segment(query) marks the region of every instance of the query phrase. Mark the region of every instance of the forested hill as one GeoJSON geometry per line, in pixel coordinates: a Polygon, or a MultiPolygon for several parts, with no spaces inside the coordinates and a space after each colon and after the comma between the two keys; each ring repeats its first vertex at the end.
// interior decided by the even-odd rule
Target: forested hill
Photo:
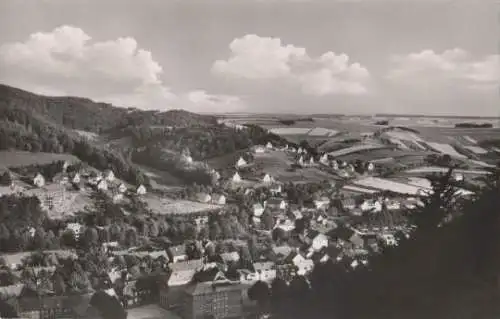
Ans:
{"type": "Polygon", "coordinates": [[[110,104],[95,102],[87,98],[73,97],[51,97],[39,95],[16,88],[0,84],[0,111],[14,110],[19,112],[28,111],[32,116],[44,121],[71,129],[81,130],[99,133],[118,127],[151,125],[184,127],[189,126],[210,126],[217,123],[216,118],[212,116],[200,115],[181,110],[172,110],[164,112],[152,111],[143,111],[131,108],[116,107],[110,104]]]}

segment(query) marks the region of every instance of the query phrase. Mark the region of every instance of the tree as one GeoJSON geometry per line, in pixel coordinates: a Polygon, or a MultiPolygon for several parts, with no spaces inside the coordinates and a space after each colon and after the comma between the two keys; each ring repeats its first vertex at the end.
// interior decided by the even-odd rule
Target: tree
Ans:
{"type": "Polygon", "coordinates": [[[263,227],[267,230],[271,230],[274,226],[274,219],[272,215],[269,211],[265,211],[261,218],[263,227]]]}
{"type": "Polygon", "coordinates": [[[4,173],[0,175],[0,184],[6,186],[10,186],[12,183],[12,179],[10,173],[7,171],[4,172],[4,173]]]}
{"type": "Polygon", "coordinates": [[[255,284],[248,289],[248,296],[250,300],[257,302],[259,309],[261,313],[268,313],[270,309],[271,292],[268,286],[265,282],[261,281],[257,281],[255,284]]]}

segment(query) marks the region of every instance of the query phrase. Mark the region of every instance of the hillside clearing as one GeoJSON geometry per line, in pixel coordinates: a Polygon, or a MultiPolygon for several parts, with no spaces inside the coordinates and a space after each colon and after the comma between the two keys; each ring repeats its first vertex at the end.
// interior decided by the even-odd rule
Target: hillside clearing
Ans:
{"type": "Polygon", "coordinates": [[[163,197],[162,198],[155,196],[147,195],[144,199],[148,206],[155,214],[162,215],[187,215],[195,213],[206,212],[215,210],[221,208],[218,205],[208,204],[186,200],[176,200],[163,197]]]}
{"type": "Polygon", "coordinates": [[[49,153],[39,152],[13,151],[0,151],[0,166],[11,168],[21,167],[25,166],[34,165],[44,165],[59,161],[66,161],[70,163],[77,163],[81,161],[78,158],[70,154],[63,154],[49,153]]]}
{"type": "Polygon", "coordinates": [[[346,148],[341,149],[334,151],[328,153],[328,155],[335,157],[336,157],[349,154],[354,153],[361,151],[376,149],[380,149],[389,148],[386,146],[371,144],[360,144],[362,145],[357,145],[346,148]]]}

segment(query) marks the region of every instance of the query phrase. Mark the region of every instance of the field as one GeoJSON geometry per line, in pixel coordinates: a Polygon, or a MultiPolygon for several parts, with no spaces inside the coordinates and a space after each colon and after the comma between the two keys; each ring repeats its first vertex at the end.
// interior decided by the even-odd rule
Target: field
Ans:
{"type": "Polygon", "coordinates": [[[361,145],[357,145],[341,149],[327,153],[331,156],[336,157],[337,157],[350,154],[368,150],[381,149],[391,149],[391,147],[373,144],[359,144],[361,145]]]}
{"type": "MultiPolygon", "coordinates": [[[[413,169],[406,171],[409,173],[445,173],[449,170],[447,168],[431,166],[427,166],[429,167],[422,167],[413,169]]],[[[471,170],[455,169],[454,172],[466,174],[472,174],[485,175],[489,173],[490,172],[479,170],[471,170]]]]}
{"type": "Polygon", "coordinates": [[[34,152],[16,151],[0,151],[0,166],[10,168],[20,167],[24,166],[33,165],[40,165],[49,164],[56,161],[67,161],[72,163],[81,162],[78,158],[72,155],[68,154],[45,153],[41,152],[33,153],[34,152]]]}
{"type": "Polygon", "coordinates": [[[449,144],[431,142],[427,142],[428,145],[433,149],[441,153],[450,155],[452,157],[462,158],[462,159],[467,157],[457,152],[454,147],[449,144]]]}
{"type": "Polygon", "coordinates": [[[372,177],[368,177],[353,182],[357,186],[365,187],[370,188],[377,189],[381,191],[385,190],[404,194],[417,195],[420,189],[426,188],[408,184],[394,180],[372,177]]]}
{"type": "Polygon", "coordinates": [[[221,206],[185,200],[175,200],[163,197],[159,197],[152,195],[146,195],[144,199],[148,206],[155,214],[162,215],[185,215],[218,209],[221,206]]]}
{"type": "Polygon", "coordinates": [[[300,169],[296,169],[295,171],[289,171],[290,166],[293,162],[293,159],[288,157],[286,153],[278,151],[272,151],[268,153],[255,155],[254,167],[259,171],[269,174],[276,179],[282,182],[316,182],[334,179],[334,176],[315,167],[308,167],[300,169]]]}
{"type": "MultiPolygon", "coordinates": [[[[4,254],[0,255],[0,257],[4,258],[5,262],[6,260],[7,265],[16,264],[21,264],[23,259],[27,257],[31,256],[32,252],[18,252],[20,253],[4,254]]],[[[43,252],[49,254],[55,254],[64,258],[66,258],[72,256],[76,257],[75,253],[69,250],[47,250],[43,252]]]]}

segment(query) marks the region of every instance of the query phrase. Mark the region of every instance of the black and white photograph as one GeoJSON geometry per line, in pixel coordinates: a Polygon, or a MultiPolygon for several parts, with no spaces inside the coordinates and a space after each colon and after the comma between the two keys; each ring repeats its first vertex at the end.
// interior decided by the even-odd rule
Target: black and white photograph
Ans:
{"type": "Polygon", "coordinates": [[[41,319],[500,319],[500,3],[496,0],[0,0],[0,318],[41,319]]]}

